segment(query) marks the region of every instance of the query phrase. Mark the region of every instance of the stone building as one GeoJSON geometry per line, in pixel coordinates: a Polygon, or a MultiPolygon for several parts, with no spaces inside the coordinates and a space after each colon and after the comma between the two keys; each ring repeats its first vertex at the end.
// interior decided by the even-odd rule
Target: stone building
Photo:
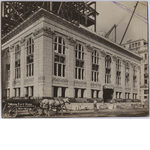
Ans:
{"type": "Polygon", "coordinates": [[[140,99],[145,100],[149,98],[149,85],[148,87],[149,83],[149,66],[148,68],[149,60],[148,49],[148,45],[147,41],[143,39],[141,39],[134,41],[130,41],[122,45],[129,50],[138,54],[142,57],[141,66],[141,75],[140,79],[141,77],[140,86],[140,99]]]}
{"type": "Polygon", "coordinates": [[[20,97],[24,95],[24,94],[35,97],[56,97],[60,96],[64,97],[87,98],[104,98],[105,101],[114,98],[129,98],[134,99],[139,98],[140,92],[140,73],[141,69],[140,67],[141,57],[129,50],[101,36],[94,32],[88,30],[84,27],[77,25],[59,17],[43,9],[40,9],[35,13],[2,38],[2,89],[3,97],[13,97],[11,96],[20,97]]]}

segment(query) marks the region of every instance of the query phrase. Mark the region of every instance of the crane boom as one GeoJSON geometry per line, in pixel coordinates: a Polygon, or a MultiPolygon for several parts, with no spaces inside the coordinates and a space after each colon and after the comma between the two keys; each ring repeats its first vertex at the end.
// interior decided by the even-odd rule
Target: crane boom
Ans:
{"type": "Polygon", "coordinates": [[[138,1],[134,7],[134,10],[132,14],[128,24],[126,29],[121,40],[120,45],[121,45],[127,31],[131,21],[135,11],[138,4],[138,1]]]}

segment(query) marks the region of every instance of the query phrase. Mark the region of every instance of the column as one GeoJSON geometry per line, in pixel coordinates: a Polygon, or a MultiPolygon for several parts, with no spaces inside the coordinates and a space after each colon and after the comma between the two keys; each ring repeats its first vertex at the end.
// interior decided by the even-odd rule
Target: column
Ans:
{"type": "Polygon", "coordinates": [[[10,45],[9,50],[10,48],[10,97],[15,96],[13,89],[13,82],[15,78],[15,77],[14,74],[15,76],[14,70],[15,72],[15,62],[14,64],[15,60],[14,49],[14,45],[10,45]]]}
{"type": "Polygon", "coordinates": [[[16,97],[19,97],[19,90],[20,89],[16,88],[16,97]]]}
{"type": "Polygon", "coordinates": [[[28,96],[32,96],[32,88],[30,87],[28,87],[28,94],[29,92],[28,96]]]}
{"type": "Polygon", "coordinates": [[[13,97],[16,97],[16,89],[14,87],[13,92],[13,97]]]}
{"type": "Polygon", "coordinates": [[[118,93],[120,94],[119,97],[120,98],[122,98],[122,92],[118,93]]]}
{"type": "Polygon", "coordinates": [[[20,40],[20,44],[21,52],[20,60],[21,72],[20,71],[21,76],[20,81],[21,82],[20,85],[21,83],[20,88],[20,96],[24,96],[26,93],[26,91],[24,89],[24,79],[26,76],[26,60],[25,62],[26,58],[26,54],[25,43],[25,39],[24,38],[20,40]]]}
{"type": "Polygon", "coordinates": [[[81,98],[81,89],[78,89],[78,98],[81,98]]]}
{"type": "Polygon", "coordinates": [[[58,97],[60,97],[62,96],[62,87],[58,87],[58,95],[57,93],[58,97]]]}
{"type": "Polygon", "coordinates": [[[69,96],[68,89],[69,88],[65,88],[65,97],[68,97],[69,96]]]}
{"type": "Polygon", "coordinates": [[[124,100],[125,96],[125,67],[126,61],[124,60],[122,60],[121,65],[121,79],[122,93],[122,97],[124,100]]]}
{"type": "Polygon", "coordinates": [[[87,90],[85,89],[83,93],[83,98],[87,98],[87,90]]]}
{"type": "Polygon", "coordinates": [[[98,91],[94,90],[93,93],[93,97],[96,98],[97,97],[96,92],[98,91]]]}
{"type": "Polygon", "coordinates": [[[98,98],[102,98],[101,93],[103,92],[99,91],[98,92],[98,98]]]}
{"type": "Polygon", "coordinates": [[[8,97],[8,89],[6,89],[6,97],[8,97]]]}
{"type": "MultiPolygon", "coordinates": [[[[69,82],[68,83],[68,97],[74,97],[75,95],[74,85],[75,75],[75,59],[76,61],[75,56],[75,48],[74,48],[76,44],[76,41],[71,37],[69,37],[67,43],[68,41],[68,50],[66,47],[66,53],[67,51],[66,57],[67,55],[66,62],[66,76],[69,82]]],[[[77,72],[77,76],[78,78],[78,74],[77,72]]]]}

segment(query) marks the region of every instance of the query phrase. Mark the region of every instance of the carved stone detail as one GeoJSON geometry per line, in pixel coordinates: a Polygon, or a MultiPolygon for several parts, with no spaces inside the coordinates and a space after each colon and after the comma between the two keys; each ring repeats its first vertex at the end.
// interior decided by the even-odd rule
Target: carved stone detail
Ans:
{"type": "Polygon", "coordinates": [[[21,82],[20,80],[14,79],[13,84],[13,86],[20,86],[21,82]]]}
{"type": "Polygon", "coordinates": [[[24,79],[24,85],[33,84],[34,82],[34,78],[28,78],[24,79]]]}
{"type": "Polygon", "coordinates": [[[52,79],[52,83],[55,84],[59,84],[68,85],[68,80],[66,79],[54,77],[52,79]]]}
{"type": "Polygon", "coordinates": [[[130,65],[132,69],[135,65],[131,62],[130,65]]]}
{"type": "Polygon", "coordinates": [[[125,87],[126,92],[127,91],[131,91],[131,87],[125,87]]]}
{"type": "Polygon", "coordinates": [[[134,92],[138,92],[138,89],[134,88],[133,91],[134,92]]]}
{"type": "Polygon", "coordinates": [[[105,89],[114,89],[114,85],[110,84],[106,84],[102,87],[105,89]]]}
{"type": "Polygon", "coordinates": [[[115,90],[120,91],[122,90],[122,86],[117,85],[115,88],[115,90]]]}
{"type": "Polygon", "coordinates": [[[38,79],[38,83],[45,83],[45,76],[39,76],[38,79]]]}
{"type": "Polygon", "coordinates": [[[14,47],[14,45],[10,45],[9,49],[11,53],[12,51],[13,53],[14,47]]]}
{"type": "Polygon", "coordinates": [[[101,88],[101,84],[92,82],[91,85],[92,88],[101,88]]]}
{"type": "Polygon", "coordinates": [[[86,44],[87,50],[87,51],[92,52],[93,51],[93,47],[89,44],[86,44]]]}
{"type": "Polygon", "coordinates": [[[20,42],[20,46],[24,46],[25,44],[25,38],[21,38],[20,42]]]}
{"type": "Polygon", "coordinates": [[[103,49],[101,52],[101,56],[104,57],[106,56],[106,53],[103,49]]]}
{"type": "Polygon", "coordinates": [[[123,66],[124,65],[126,65],[126,60],[124,58],[122,61],[123,66]]]}
{"type": "Polygon", "coordinates": [[[115,55],[113,55],[113,61],[117,61],[117,56],[115,55]]]}
{"type": "Polygon", "coordinates": [[[33,33],[34,37],[34,39],[38,38],[42,36],[48,36],[46,37],[53,38],[51,37],[55,34],[54,31],[51,30],[51,28],[45,27],[42,28],[34,31],[36,32],[33,33]]]}
{"type": "Polygon", "coordinates": [[[67,39],[69,40],[70,44],[70,45],[74,46],[76,44],[76,40],[73,39],[73,37],[69,37],[68,35],[67,39]]]}
{"type": "Polygon", "coordinates": [[[86,87],[87,84],[86,81],[84,81],[74,80],[74,86],[82,87],[86,87]]]}

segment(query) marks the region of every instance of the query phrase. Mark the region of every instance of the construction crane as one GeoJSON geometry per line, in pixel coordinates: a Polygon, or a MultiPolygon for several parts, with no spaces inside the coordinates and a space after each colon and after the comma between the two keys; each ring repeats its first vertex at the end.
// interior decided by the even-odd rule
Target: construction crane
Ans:
{"type": "Polygon", "coordinates": [[[116,29],[117,25],[115,23],[114,25],[106,34],[105,36],[107,39],[113,30],[114,28],[115,32],[115,37],[114,42],[116,42],[116,29]]]}
{"type": "Polygon", "coordinates": [[[27,19],[28,17],[34,13],[39,9],[42,8],[55,14],[77,25],[80,24],[86,27],[94,26],[96,32],[96,17],[99,13],[96,10],[96,2],[91,1],[81,2],[45,2],[24,2],[20,1],[12,2],[14,1],[7,2],[3,1],[1,5],[2,9],[1,8],[2,20],[2,37],[4,36],[17,26],[19,24],[23,21],[27,19]]]}
{"type": "Polygon", "coordinates": [[[122,44],[124,38],[129,26],[133,16],[138,4],[138,1],[134,7],[134,10],[132,14],[128,24],[125,31],[121,40],[120,45],[122,44]]]}

